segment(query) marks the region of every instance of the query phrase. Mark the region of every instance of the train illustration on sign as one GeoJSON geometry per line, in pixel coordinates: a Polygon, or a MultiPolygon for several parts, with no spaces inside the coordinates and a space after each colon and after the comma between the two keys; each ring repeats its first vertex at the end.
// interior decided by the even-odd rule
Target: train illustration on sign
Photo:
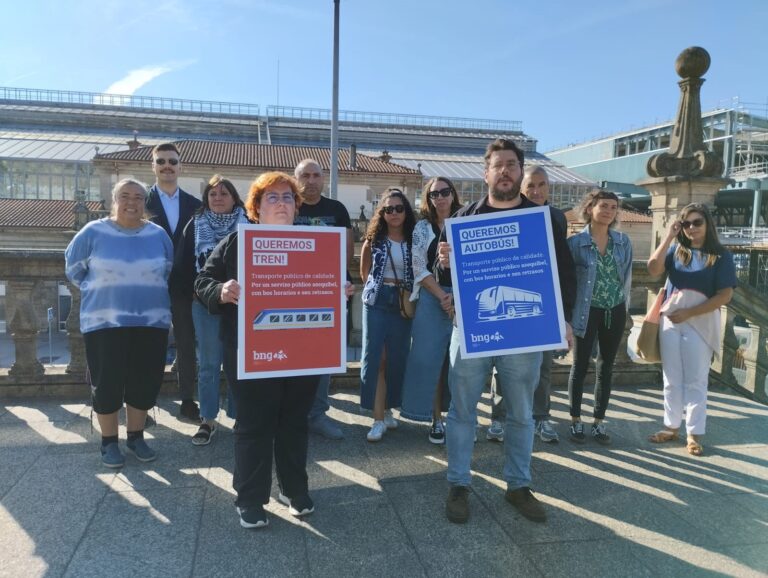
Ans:
{"type": "Polygon", "coordinates": [[[329,328],[334,326],[335,318],[334,308],[289,308],[287,309],[265,309],[258,313],[254,319],[253,324],[253,330],[292,329],[302,329],[329,328]]]}
{"type": "Polygon", "coordinates": [[[477,315],[478,321],[490,321],[505,320],[543,315],[542,297],[540,293],[505,286],[494,286],[486,289],[476,294],[476,300],[478,304],[478,310],[477,315]]]}

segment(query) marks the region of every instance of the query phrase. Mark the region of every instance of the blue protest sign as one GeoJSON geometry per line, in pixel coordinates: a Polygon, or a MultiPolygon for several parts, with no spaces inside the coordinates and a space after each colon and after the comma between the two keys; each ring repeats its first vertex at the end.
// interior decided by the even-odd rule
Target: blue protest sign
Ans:
{"type": "Polygon", "coordinates": [[[470,358],[567,348],[566,334],[549,207],[536,207],[449,219],[445,223],[447,239],[451,246],[451,274],[454,293],[457,325],[460,329],[462,358],[470,358]]]}

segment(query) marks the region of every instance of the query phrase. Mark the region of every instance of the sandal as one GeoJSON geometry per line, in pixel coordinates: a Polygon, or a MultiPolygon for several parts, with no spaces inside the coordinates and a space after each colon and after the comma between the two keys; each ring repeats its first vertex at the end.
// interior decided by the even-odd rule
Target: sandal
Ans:
{"type": "Polygon", "coordinates": [[[703,453],[703,446],[694,438],[688,437],[686,448],[688,453],[693,456],[701,456],[703,453]]]}
{"type": "Polygon", "coordinates": [[[194,435],[192,439],[192,443],[197,446],[208,445],[210,441],[216,430],[215,426],[211,424],[207,423],[202,423],[199,427],[198,431],[194,435]]]}
{"type": "Polygon", "coordinates": [[[653,443],[665,443],[677,440],[678,438],[678,430],[674,430],[665,428],[649,436],[648,440],[653,443]]]}

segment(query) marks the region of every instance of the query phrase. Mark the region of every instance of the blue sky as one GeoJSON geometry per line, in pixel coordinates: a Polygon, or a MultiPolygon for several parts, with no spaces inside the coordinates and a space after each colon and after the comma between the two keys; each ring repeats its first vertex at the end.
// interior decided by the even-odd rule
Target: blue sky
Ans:
{"type": "MultiPolygon", "coordinates": [[[[692,45],[705,46],[713,58],[702,92],[705,110],[736,97],[768,107],[768,47],[765,40],[768,6],[765,0],[602,0],[521,2],[517,0],[341,0],[340,108],[350,110],[520,120],[526,133],[539,139],[539,151],[673,118],[679,95],[673,61],[682,49],[692,45]]],[[[331,108],[333,1],[329,0],[30,0],[3,4],[3,31],[0,37],[0,86],[90,91],[255,103],[264,106],[278,102],[278,60],[280,105],[331,108]]]]}

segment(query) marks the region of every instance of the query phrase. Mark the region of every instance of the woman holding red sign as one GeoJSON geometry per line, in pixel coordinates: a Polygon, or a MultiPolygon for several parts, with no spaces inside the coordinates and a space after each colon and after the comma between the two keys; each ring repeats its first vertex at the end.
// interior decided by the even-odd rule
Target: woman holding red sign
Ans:
{"type": "Polygon", "coordinates": [[[400,292],[413,290],[413,276],[411,250],[415,216],[408,200],[401,190],[390,186],[384,193],[367,231],[361,253],[361,278],[365,280],[362,298],[364,306],[363,319],[363,343],[361,367],[361,407],[373,411],[374,422],[367,436],[368,442],[380,441],[387,429],[397,428],[397,422],[391,414],[391,408],[401,406],[403,378],[410,345],[411,321],[401,314],[400,292]]]}
{"type": "MultiPolygon", "coordinates": [[[[235,465],[233,486],[237,493],[236,504],[241,526],[249,529],[267,526],[268,520],[263,506],[269,502],[272,482],[272,462],[274,457],[280,492],[278,500],[289,508],[291,514],[298,517],[314,512],[314,505],[308,493],[308,478],[306,468],[308,437],[307,417],[315,396],[319,375],[237,380],[237,306],[241,293],[241,287],[237,280],[237,254],[238,234],[234,232],[223,239],[212,252],[195,281],[195,291],[210,313],[222,313],[221,333],[224,346],[224,370],[235,396],[236,407],[235,440],[235,465]]],[[[253,222],[270,225],[293,225],[296,211],[301,203],[298,181],[285,173],[270,172],[261,175],[251,185],[245,205],[249,217],[253,222]]],[[[346,290],[348,296],[353,286],[349,283],[346,290]]]]}

